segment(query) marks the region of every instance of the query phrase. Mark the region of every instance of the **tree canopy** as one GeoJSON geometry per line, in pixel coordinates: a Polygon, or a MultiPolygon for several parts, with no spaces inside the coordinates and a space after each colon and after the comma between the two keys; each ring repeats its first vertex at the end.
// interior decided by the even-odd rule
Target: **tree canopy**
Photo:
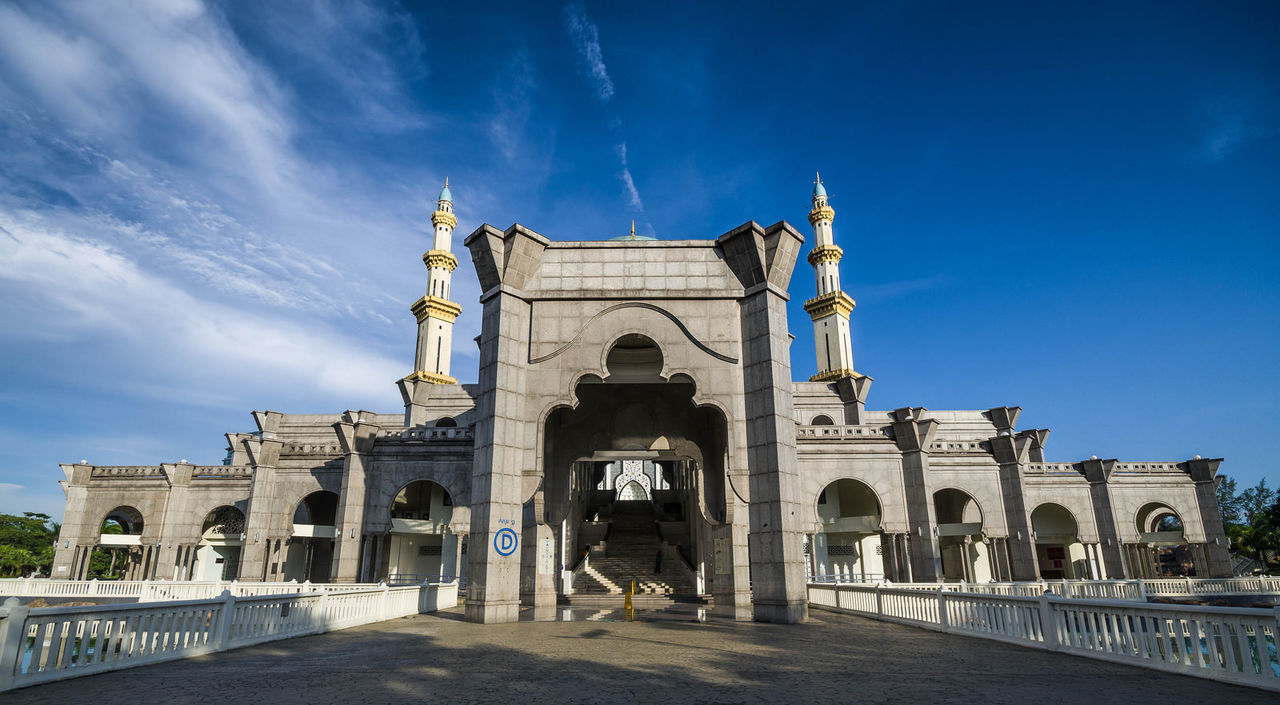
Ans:
{"type": "Polygon", "coordinates": [[[21,516],[0,514],[0,576],[11,577],[26,575],[37,572],[47,575],[52,565],[55,545],[60,527],[48,514],[26,512],[21,516]]]}
{"type": "Polygon", "coordinates": [[[1224,475],[1218,487],[1219,508],[1226,533],[1237,551],[1258,561],[1266,572],[1274,573],[1280,570],[1280,498],[1275,489],[1268,487],[1266,479],[1261,479],[1257,485],[1238,492],[1235,480],[1224,475]]]}

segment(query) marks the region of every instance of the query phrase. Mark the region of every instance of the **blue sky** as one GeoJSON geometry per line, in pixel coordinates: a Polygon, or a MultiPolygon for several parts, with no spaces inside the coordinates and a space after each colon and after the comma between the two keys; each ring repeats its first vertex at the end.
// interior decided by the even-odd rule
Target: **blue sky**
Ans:
{"type": "MultiPolygon", "coordinates": [[[[481,224],[523,224],[555,240],[599,239],[637,230],[663,238],[712,238],[748,220],[789,221],[804,232],[814,170],[820,170],[833,199],[844,289],[859,302],[853,317],[856,367],[874,378],[871,408],[1023,406],[1020,428],[1049,427],[1049,459],[1181,460],[1196,454],[1227,458],[1222,470],[1248,484],[1274,476],[1280,321],[1280,10],[1273,2],[1046,3],[514,3],[403,5],[369,2],[213,3],[151,2],[0,2],[0,485],[0,511],[61,511],[58,463],[86,459],[96,464],[219,463],[224,432],[252,429],[251,409],[304,413],[400,409],[394,380],[411,371],[415,326],[407,306],[423,292],[433,197],[448,175],[463,235],[481,224]]],[[[473,382],[480,309],[474,271],[464,253],[453,292],[464,308],[455,337],[454,373],[473,382]]],[[[799,304],[814,293],[813,273],[802,261],[791,286],[794,376],[804,380],[814,371],[811,328],[799,304]]]]}

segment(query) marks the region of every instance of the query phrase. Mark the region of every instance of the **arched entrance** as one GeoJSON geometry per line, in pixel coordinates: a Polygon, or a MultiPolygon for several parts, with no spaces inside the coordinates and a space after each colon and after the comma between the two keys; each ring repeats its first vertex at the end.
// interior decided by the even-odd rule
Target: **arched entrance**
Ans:
{"type": "MultiPolygon", "coordinates": [[[[578,407],[553,409],[544,423],[544,487],[525,511],[537,514],[537,504],[544,502],[549,544],[544,559],[543,540],[538,538],[538,573],[558,560],[562,567],[555,589],[561,594],[620,593],[635,579],[638,592],[682,594],[708,592],[718,570],[729,571],[727,555],[714,559],[714,528],[722,523],[726,514],[724,468],[727,427],[724,416],[716,407],[696,404],[694,381],[682,375],[662,378],[663,360],[660,348],[644,335],[621,335],[606,356],[607,377],[585,376],[575,388],[578,407]]],[[[522,579],[522,588],[533,582],[522,579]]]]}
{"type": "Polygon", "coordinates": [[[1185,538],[1182,520],[1178,512],[1168,505],[1160,502],[1151,502],[1138,509],[1136,521],[1141,543],[1130,547],[1130,569],[1142,578],[1177,577],[1188,577],[1197,575],[1195,553],[1185,538]]]}
{"type": "Polygon", "coordinates": [[[1046,579],[1092,579],[1096,572],[1091,568],[1085,547],[1079,540],[1077,524],[1073,515],[1063,506],[1053,503],[1045,503],[1036,507],[1030,515],[1040,577],[1046,579]]]}
{"type": "Polygon", "coordinates": [[[405,485],[395,496],[390,509],[390,538],[386,571],[388,584],[409,584],[450,580],[457,575],[458,537],[450,531],[449,525],[453,512],[453,500],[447,490],[439,484],[428,480],[416,480],[405,485]]]}
{"type": "Polygon", "coordinates": [[[242,543],[242,537],[245,527],[245,516],[241,510],[231,505],[222,505],[210,511],[203,522],[201,537],[196,553],[196,557],[192,575],[192,580],[234,580],[238,574],[242,543]]]}
{"type": "Polygon", "coordinates": [[[944,579],[974,582],[985,582],[991,580],[992,573],[990,547],[984,540],[983,529],[984,525],[983,512],[975,499],[960,489],[948,488],[935,492],[933,497],[937,521],[938,541],[944,579]]]}
{"type": "Polygon", "coordinates": [[[144,545],[142,539],[145,522],[141,512],[132,506],[118,506],[109,511],[102,519],[97,545],[89,557],[86,573],[87,578],[135,580],[149,578],[153,561],[154,547],[144,545]]]}
{"type": "Polygon", "coordinates": [[[881,506],[878,498],[870,486],[855,479],[841,479],[828,484],[817,497],[817,511],[822,531],[814,536],[814,568],[817,575],[848,581],[862,581],[877,580],[885,577],[880,538],[881,526],[881,506]]]}
{"type": "Polygon", "coordinates": [[[328,582],[330,578],[334,539],[336,535],[336,519],[339,497],[336,493],[322,490],[308,494],[299,501],[294,512],[292,536],[289,541],[283,576],[285,580],[328,582]]]}

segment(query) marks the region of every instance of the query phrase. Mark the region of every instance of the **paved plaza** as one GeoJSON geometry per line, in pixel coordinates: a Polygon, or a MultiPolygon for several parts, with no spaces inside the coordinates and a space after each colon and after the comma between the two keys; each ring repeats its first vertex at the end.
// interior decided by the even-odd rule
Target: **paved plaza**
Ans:
{"type": "Polygon", "coordinates": [[[479,625],[462,621],[459,609],[433,615],[422,615],[311,637],[294,639],[197,658],[44,685],[3,694],[4,704],[100,702],[204,703],[510,703],[718,703],[1089,703],[1194,702],[1238,705],[1278,701],[1277,696],[1258,690],[858,618],[816,611],[803,626],[697,620],[694,614],[637,612],[638,621],[580,621],[479,625]]]}

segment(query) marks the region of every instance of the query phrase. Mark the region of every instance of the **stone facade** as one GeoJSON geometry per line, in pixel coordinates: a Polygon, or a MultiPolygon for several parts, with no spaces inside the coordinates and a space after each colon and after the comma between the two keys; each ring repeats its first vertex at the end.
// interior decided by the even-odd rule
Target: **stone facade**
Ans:
{"type": "MultiPolygon", "coordinates": [[[[1214,577],[1231,573],[1214,491],[1219,460],[1045,462],[1046,429],[1016,430],[1019,409],[867,411],[871,378],[853,371],[851,356],[841,353],[811,382],[792,381],[786,313],[789,283],[805,238],[784,221],[765,228],[751,221],[713,240],[555,242],[516,224],[503,231],[484,224],[464,240],[483,288],[478,383],[449,383],[447,364],[428,368],[419,349],[414,372],[401,381],[403,415],[354,410],[328,416],[255,412],[256,433],[227,435],[228,464],[208,467],[182,463],[128,468],[64,465],[67,506],[53,577],[83,578],[94,546],[125,547],[129,577],[190,579],[208,576],[215,552],[224,573],[245,580],[309,579],[343,581],[443,579],[466,575],[466,618],[480,622],[514,621],[522,604],[545,609],[572,591],[574,575],[594,547],[608,541],[616,462],[642,459],[655,477],[645,485],[670,570],[683,571],[724,615],[790,623],[806,618],[805,574],[901,581],[1138,577],[1179,571],[1214,577]],[[210,519],[220,507],[233,507],[245,517],[239,536],[210,519]],[[123,538],[105,536],[100,527],[111,516],[125,526],[123,538]]],[[[815,193],[814,225],[828,234],[819,265],[840,304],[813,314],[846,325],[853,305],[832,273],[840,254],[828,238],[833,211],[815,193]]],[[[438,235],[432,252],[448,252],[449,239],[438,235]]]]}

